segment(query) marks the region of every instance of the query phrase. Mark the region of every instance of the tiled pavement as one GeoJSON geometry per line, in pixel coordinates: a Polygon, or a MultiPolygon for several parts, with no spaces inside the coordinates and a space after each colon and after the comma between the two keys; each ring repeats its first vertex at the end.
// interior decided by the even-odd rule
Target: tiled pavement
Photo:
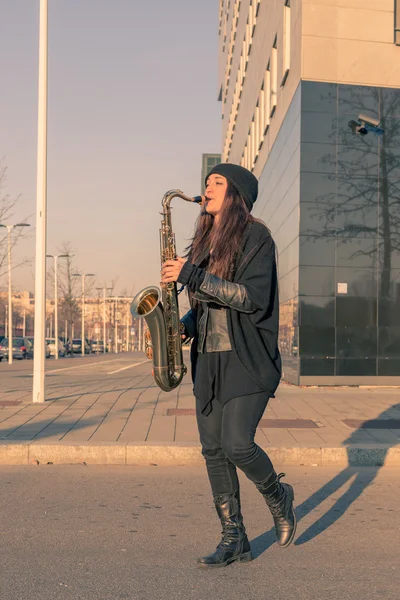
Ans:
{"type": "MultiPolygon", "coordinates": [[[[150,372],[150,362],[143,362],[143,357],[132,355],[132,365],[113,373],[111,361],[103,361],[95,371],[82,363],[82,370],[71,369],[68,373],[48,373],[47,400],[44,404],[31,404],[31,377],[24,375],[6,389],[0,389],[0,462],[34,461],[39,454],[43,458],[43,447],[48,448],[47,458],[52,457],[49,448],[59,448],[53,462],[60,460],[60,452],[67,447],[75,449],[67,457],[66,461],[81,460],[87,452],[95,454],[94,448],[102,448],[100,462],[126,462],[130,451],[132,461],[162,462],[164,453],[166,462],[173,460],[187,462],[201,460],[195,415],[179,413],[181,409],[192,409],[185,413],[193,413],[194,401],[191,382],[188,375],[176,390],[166,394],[156,387],[150,372]],[[167,409],[178,409],[175,414],[169,415],[167,409]]],[[[400,390],[395,388],[300,388],[282,383],[264,414],[265,424],[261,423],[256,435],[257,443],[285,461],[292,460],[298,464],[328,460],[349,462],[350,452],[371,451],[378,462],[400,464],[400,390]],[[351,419],[361,422],[378,419],[380,428],[353,427],[345,422],[351,419]],[[389,421],[384,429],[382,420],[389,421]],[[332,459],[333,448],[336,454],[332,459]]]]}

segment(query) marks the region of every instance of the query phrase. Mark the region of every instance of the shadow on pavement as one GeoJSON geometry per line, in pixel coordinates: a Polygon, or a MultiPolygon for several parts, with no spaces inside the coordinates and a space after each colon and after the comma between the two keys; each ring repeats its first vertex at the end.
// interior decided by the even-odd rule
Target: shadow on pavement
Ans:
{"type": "Polygon", "coordinates": [[[20,441],[35,441],[40,440],[44,441],[49,437],[59,436],[60,441],[71,429],[78,430],[85,427],[98,424],[98,420],[89,419],[85,420],[79,420],[67,422],[61,422],[57,425],[54,423],[55,419],[49,423],[47,419],[30,425],[29,422],[19,426],[4,428],[0,425],[0,440],[5,441],[9,441],[13,443],[17,443],[20,441]],[[39,430],[30,435],[23,432],[34,428],[39,430]],[[47,428],[49,428],[48,435],[44,435],[47,428]]]}
{"type": "MultiPolygon", "coordinates": [[[[310,541],[322,533],[336,522],[362,494],[366,488],[372,484],[380,468],[384,464],[390,444],[379,449],[378,466],[369,467],[367,471],[363,469],[368,463],[368,448],[353,447],[357,445],[357,433],[363,431],[370,421],[365,420],[363,426],[351,434],[343,443],[347,444],[348,466],[296,508],[296,513],[298,524],[305,517],[347,483],[351,481],[349,486],[330,508],[298,537],[294,544],[299,546],[310,541]],[[363,466],[363,459],[366,459],[363,466]]],[[[273,529],[257,537],[251,542],[254,558],[258,557],[275,543],[275,533],[273,529]]],[[[375,420],[398,419],[400,404],[396,404],[379,415],[375,420]]]]}

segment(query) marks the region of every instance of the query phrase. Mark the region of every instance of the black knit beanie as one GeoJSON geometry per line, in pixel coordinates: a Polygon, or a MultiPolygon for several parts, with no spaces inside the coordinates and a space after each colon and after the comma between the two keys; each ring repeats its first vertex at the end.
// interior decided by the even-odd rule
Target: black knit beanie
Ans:
{"type": "Polygon", "coordinates": [[[221,163],[213,167],[213,168],[207,175],[205,180],[206,184],[209,176],[213,174],[219,174],[225,177],[235,186],[240,194],[243,198],[250,212],[251,211],[254,203],[256,201],[258,193],[258,179],[247,169],[238,165],[227,163],[221,163]]]}

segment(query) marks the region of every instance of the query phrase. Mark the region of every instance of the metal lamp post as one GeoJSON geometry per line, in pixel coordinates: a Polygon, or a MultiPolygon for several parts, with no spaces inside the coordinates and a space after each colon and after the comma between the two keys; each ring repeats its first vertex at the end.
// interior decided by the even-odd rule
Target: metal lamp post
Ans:
{"type": "Polygon", "coordinates": [[[68,254],[59,255],[55,255],[47,254],[46,257],[54,259],[54,267],[55,277],[54,275],[55,287],[54,297],[55,303],[55,341],[56,349],[55,354],[55,358],[57,361],[59,357],[58,354],[58,268],[57,270],[58,264],[58,258],[69,258],[68,254]]]}
{"type": "Polygon", "coordinates": [[[85,352],[85,316],[84,312],[85,306],[85,277],[93,277],[96,275],[91,273],[87,274],[81,274],[75,273],[77,274],[73,274],[73,276],[77,276],[82,278],[82,314],[81,321],[82,325],[81,327],[82,331],[81,332],[81,337],[82,355],[84,358],[85,352]]]}
{"type": "Polygon", "coordinates": [[[13,359],[13,337],[12,300],[12,293],[11,270],[11,232],[13,228],[20,227],[28,227],[31,225],[24,223],[19,223],[12,225],[0,224],[0,227],[7,228],[8,248],[8,363],[12,365],[13,359]]]}
{"type": "Polygon", "coordinates": [[[103,287],[103,288],[99,287],[95,288],[100,291],[103,291],[103,352],[105,355],[106,351],[106,291],[108,290],[112,290],[112,288],[103,287]]]}
{"type": "Polygon", "coordinates": [[[47,194],[47,57],[48,35],[48,0],[40,0],[39,60],[38,95],[38,117],[37,174],[36,225],[36,254],[35,277],[35,314],[34,337],[34,365],[32,402],[42,404],[45,400],[45,307],[46,285],[46,244],[47,194]]]}

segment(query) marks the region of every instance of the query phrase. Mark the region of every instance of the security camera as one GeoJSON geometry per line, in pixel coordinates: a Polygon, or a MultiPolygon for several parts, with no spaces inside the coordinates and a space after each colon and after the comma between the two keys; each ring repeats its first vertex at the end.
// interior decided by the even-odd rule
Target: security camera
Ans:
{"type": "Polygon", "coordinates": [[[365,124],[369,125],[376,128],[380,126],[380,120],[369,116],[365,114],[362,113],[358,115],[359,122],[360,121],[365,124]]]}
{"type": "Polygon", "coordinates": [[[352,131],[352,133],[360,136],[364,136],[371,132],[378,136],[383,136],[384,130],[379,127],[380,122],[379,120],[362,113],[358,115],[358,121],[353,120],[349,121],[348,125],[352,131]]]}

